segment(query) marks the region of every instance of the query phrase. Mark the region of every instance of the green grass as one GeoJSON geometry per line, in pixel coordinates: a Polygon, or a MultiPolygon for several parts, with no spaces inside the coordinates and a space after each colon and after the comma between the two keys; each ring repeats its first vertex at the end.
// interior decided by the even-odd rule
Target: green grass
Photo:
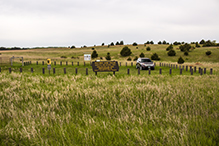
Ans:
{"type": "Polygon", "coordinates": [[[1,108],[0,115],[0,145],[219,145],[219,118],[219,103],[218,81],[219,75],[213,75],[197,76],[179,75],[170,76],[168,75],[155,75],[151,76],[145,75],[116,76],[110,75],[99,76],[91,75],[74,75],[44,76],[40,74],[21,73],[10,73],[4,72],[0,74],[0,104],[1,108]]]}

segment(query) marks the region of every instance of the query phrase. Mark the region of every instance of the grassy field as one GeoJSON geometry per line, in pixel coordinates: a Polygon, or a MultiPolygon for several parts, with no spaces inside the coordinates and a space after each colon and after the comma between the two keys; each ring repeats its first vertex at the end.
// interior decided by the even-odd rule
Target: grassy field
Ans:
{"type": "MultiPolygon", "coordinates": [[[[215,145],[219,145],[219,93],[218,89],[219,85],[219,51],[218,47],[198,48],[190,52],[184,65],[207,68],[207,74],[201,76],[198,72],[191,76],[189,71],[184,70],[182,75],[179,74],[179,69],[173,69],[172,75],[169,75],[169,67],[162,67],[158,66],[149,75],[147,70],[141,71],[139,76],[134,66],[125,66],[126,58],[120,57],[119,52],[123,46],[106,47],[98,46],[96,49],[99,55],[104,57],[108,51],[110,52],[112,59],[123,63],[119,71],[114,76],[111,72],[99,73],[96,77],[89,63],[83,67],[83,53],[92,52],[91,48],[78,48],[74,49],[64,48],[54,49],[54,48],[17,51],[1,51],[2,56],[23,56],[27,62],[32,60],[33,64],[22,67],[23,73],[18,73],[21,66],[20,60],[16,60],[12,69],[12,74],[8,72],[9,65],[5,66],[1,66],[0,82],[0,145],[112,145],[215,145]],[[45,74],[42,74],[42,67],[47,68],[47,66],[42,64],[36,65],[36,61],[46,61],[47,57],[57,62],[64,61],[75,62],[74,66],[68,65],[69,66],[56,64],[56,74],[49,74],[47,69],[45,74]],[[211,50],[212,54],[209,58],[205,54],[206,50],[211,50]],[[210,67],[214,70],[213,75],[209,74],[210,67]],[[85,67],[89,70],[88,75],[85,75],[85,67]],[[128,67],[130,70],[130,75],[126,75],[128,67]],[[75,74],[75,68],[78,68],[78,75],[75,74]],[[65,66],[67,74],[62,73],[65,66]],[[163,75],[158,74],[161,67],[163,75]],[[60,58],[60,56],[67,56],[67,59],[60,58]],[[30,67],[34,69],[34,73],[31,73],[30,67]],[[80,58],[78,59],[71,59],[72,56],[80,58]],[[79,60],[80,66],[75,65],[79,60]]],[[[180,54],[184,59],[183,53],[176,49],[177,57],[168,57],[165,50],[168,45],[151,45],[151,51],[147,51],[145,46],[139,45],[137,50],[134,46],[129,46],[133,53],[132,57],[137,56],[143,51],[148,58],[155,51],[160,57],[162,62],[175,64],[180,54]]]]}

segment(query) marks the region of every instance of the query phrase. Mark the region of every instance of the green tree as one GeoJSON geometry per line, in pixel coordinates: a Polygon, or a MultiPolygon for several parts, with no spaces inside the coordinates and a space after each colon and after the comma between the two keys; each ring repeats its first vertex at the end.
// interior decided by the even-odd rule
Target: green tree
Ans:
{"type": "Polygon", "coordinates": [[[138,45],[135,41],[133,44],[133,46],[137,46],[138,45]]]}
{"type": "Polygon", "coordinates": [[[117,40],[116,45],[120,45],[120,44],[117,40]]]}
{"type": "Polygon", "coordinates": [[[176,53],[172,48],[170,51],[169,49],[168,56],[175,56],[176,54],[176,53]]]}
{"type": "Polygon", "coordinates": [[[187,43],[183,45],[180,45],[179,49],[183,52],[187,52],[185,51],[189,52],[192,47],[190,44],[187,43]]]}
{"type": "Polygon", "coordinates": [[[123,48],[120,52],[120,55],[126,57],[124,56],[128,56],[132,54],[131,49],[130,49],[126,46],[124,47],[123,48]]]}
{"type": "Polygon", "coordinates": [[[141,57],[145,57],[144,53],[142,53],[138,56],[141,57]]]}
{"type": "Polygon", "coordinates": [[[205,40],[203,39],[202,39],[199,44],[205,44],[205,40]]]}
{"type": "Polygon", "coordinates": [[[112,41],[110,45],[113,46],[114,46],[114,43],[112,41]]]}
{"type": "Polygon", "coordinates": [[[177,62],[179,63],[177,64],[183,64],[185,62],[181,56],[179,57],[177,62]]]}
{"type": "Polygon", "coordinates": [[[124,42],[122,41],[120,41],[120,45],[124,45],[124,42]]]}
{"type": "Polygon", "coordinates": [[[211,55],[211,51],[207,51],[206,54],[207,56],[211,55]]]}
{"type": "Polygon", "coordinates": [[[98,57],[98,55],[96,51],[97,50],[94,50],[91,55],[92,60],[93,59],[98,57]]]}
{"type": "Polygon", "coordinates": [[[160,60],[160,58],[159,58],[157,53],[154,53],[151,57],[152,60],[160,60]]]}
{"type": "Polygon", "coordinates": [[[132,60],[135,61],[139,58],[136,56],[134,56],[136,57],[132,60]]]}
{"type": "Polygon", "coordinates": [[[152,49],[149,47],[147,47],[146,50],[149,51],[152,49]]]}
{"type": "Polygon", "coordinates": [[[172,44],[170,45],[166,48],[166,51],[172,50],[173,49],[173,45],[172,44]]]}
{"type": "Polygon", "coordinates": [[[160,42],[159,40],[158,44],[162,44],[161,40],[160,42]]]}
{"type": "Polygon", "coordinates": [[[185,53],[184,51],[184,55],[187,56],[190,54],[186,51],[185,53]]]}
{"type": "Polygon", "coordinates": [[[111,60],[111,57],[109,52],[108,51],[106,58],[105,56],[106,60],[111,60]]]}

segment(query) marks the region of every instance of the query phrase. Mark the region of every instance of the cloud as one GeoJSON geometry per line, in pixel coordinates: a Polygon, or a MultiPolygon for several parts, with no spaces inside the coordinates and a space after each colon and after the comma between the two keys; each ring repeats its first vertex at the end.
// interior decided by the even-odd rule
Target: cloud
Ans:
{"type": "Polygon", "coordinates": [[[216,17],[219,12],[218,8],[219,4],[218,0],[211,0],[207,1],[203,0],[195,0],[191,1],[187,0],[179,0],[177,1],[171,0],[110,0],[106,1],[102,0],[33,0],[8,0],[6,1],[0,1],[0,17],[1,21],[0,26],[0,41],[1,45],[10,46],[14,46],[18,45],[22,46],[43,45],[69,45],[74,44],[78,46],[87,44],[88,45],[99,44],[103,42],[108,43],[119,40],[123,40],[124,42],[131,43],[135,41],[139,43],[143,43],[148,40],[160,41],[158,40],[163,39],[170,41],[181,40],[190,41],[204,38],[209,39],[214,39],[219,40],[219,21],[216,17]]]}

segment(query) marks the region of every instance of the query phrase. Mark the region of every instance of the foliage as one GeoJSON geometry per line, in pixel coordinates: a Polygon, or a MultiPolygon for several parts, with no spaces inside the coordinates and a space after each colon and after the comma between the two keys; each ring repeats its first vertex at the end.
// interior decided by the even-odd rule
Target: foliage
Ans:
{"type": "Polygon", "coordinates": [[[61,58],[67,58],[67,56],[61,56],[61,58]]]}
{"type": "Polygon", "coordinates": [[[169,50],[168,54],[167,52],[168,56],[175,56],[176,54],[175,50],[171,49],[172,50],[169,50]]]}
{"type": "Polygon", "coordinates": [[[154,53],[151,57],[152,60],[160,60],[160,58],[159,58],[157,53],[154,53]]]}
{"type": "Polygon", "coordinates": [[[205,40],[203,39],[202,39],[199,44],[205,44],[205,40]]]}
{"type": "Polygon", "coordinates": [[[216,42],[214,40],[213,42],[209,40],[207,41],[203,44],[203,47],[206,47],[217,46],[216,42]]]}
{"type": "Polygon", "coordinates": [[[92,50],[95,50],[95,48],[92,48],[92,50]]]}
{"type": "Polygon", "coordinates": [[[120,52],[120,55],[123,56],[123,57],[128,56],[132,54],[131,49],[130,49],[126,46],[124,47],[123,48],[120,52]]]}
{"type": "Polygon", "coordinates": [[[114,43],[112,41],[110,45],[113,46],[114,46],[114,43]]]}
{"type": "Polygon", "coordinates": [[[184,51],[184,55],[187,56],[190,54],[186,51],[185,53],[184,51]]]}
{"type": "Polygon", "coordinates": [[[109,52],[108,51],[106,58],[105,56],[106,60],[111,60],[111,57],[109,52]]]}
{"type": "Polygon", "coordinates": [[[145,49],[148,51],[152,50],[151,49],[149,46],[145,49]]]}
{"type": "Polygon", "coordinates": [[[135,42],[131,45],[135,46],[139,45],[135,42]]]}
{"type": "Polygon", "coordinates": [[[211,51],[207,51],[206,54],[207,56],[211,55],[212,52],[211,51]]]}
{"type": "Polygon", "coordinates": [[[72,48],[70,49],[76,48],[74,45],[70,47],[72,48]]]}
{"type": "Polygon", "coordinates": [[[102,47],[103,46],[106,44],[102,43],[102,47]]]}
{"type": "Polygon", "coordinates": [[[138,56],[141,57],[145,57],[144,53],[142,53],[138,56]]]}
{"type": "Polygon", "coordinates": [[[167,44],[167,43],[164,39],[163,44],[167,44]]]}
{"type": "Polygon", "coordinates": [[[132,60],[135,61],[139,58],[136,56],[134,56],[136,57],[132,60]]]}
{"type": "Polygon", "coordinates": [[[130,56],[127,60],[127,61],[131,61],[132,60],[130,56]]]}
{"type": "Polygon", "coordinates": [[[190,44],[187,43],[183,45],[180,45],[179,49],[183,52],[189,51],[187,52],[189,52],[191,48],[192,48],[190,44]]]}
{"type": "Polygon", "coordinates": [[[183,64],[185,62],[181,56],[179,57],[177,62],[179,63],[177,64],[183,64]]]}
{"type": "Polygon", "coordinates": [[[176,41],[172,44],[177,45],[181,45],[181,43],[176,41]]]}
{"type": "Polygon", "coordinates": [[[162,44],[161,40],[160,42],[159,40],[158,44],[162,44]]]}
{"type": "Polygon", "coordinates": [[[166,48],[166,51],[169,51],[173,49],[173,45],[172,44],[170,45],[166,48]]]}
{"type": "Polygon", "coordinates": [[[120,45],[124,45],[124,42],[122,41],[120,41],[120,45]]]}
{"type": "Polygon", "coordinates": [[[199,48],[201,46],[197,43],[199,42],[196,42],[195,47],[199,48]]]}
{"type": "Polygon", "coordinates": [[[120,45],[120,44],[117,40],[116,45],[120,45]]]}
{"type": "Polygon", "coordinates": [[[98,57],[97,51],[95,50],[94,50],[91,55],[92,60],[93,59],[98,57]]]}

